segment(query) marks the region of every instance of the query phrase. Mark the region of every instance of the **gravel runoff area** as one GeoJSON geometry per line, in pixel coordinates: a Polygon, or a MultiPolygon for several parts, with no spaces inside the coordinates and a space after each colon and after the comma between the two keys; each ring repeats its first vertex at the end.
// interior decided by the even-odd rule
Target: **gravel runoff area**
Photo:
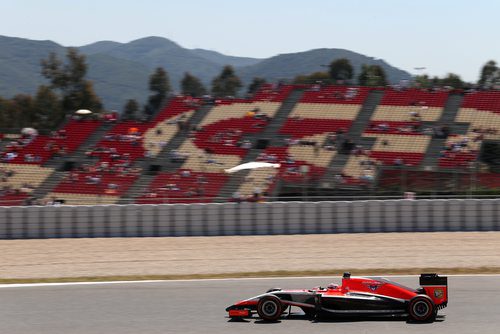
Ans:
{"type": "Polygon", "coordinates": [[[452,233],[392,233],[344,234],[265,236],[187,237],[143,238],[50,239],[40,240],[0,240],[0,279],[52,278],[112,276],[193,275],[270,271],[310,271],[381,269],[430,268],[467,268],[500,268],[500,232],[456,232],[452,233]]]}

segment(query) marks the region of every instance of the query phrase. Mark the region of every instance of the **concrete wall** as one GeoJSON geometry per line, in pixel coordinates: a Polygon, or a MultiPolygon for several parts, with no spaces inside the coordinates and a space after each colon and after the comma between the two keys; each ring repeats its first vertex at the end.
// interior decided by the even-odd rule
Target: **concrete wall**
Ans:
{"type": "Polygon", "coordinates": [[[0,239],[58,238],[79,237],[128,237],[246,235],[336,233],[387,232],[435,231],[491,231],[500,230],[500,199],[451,199],[447,200],[379,200],[344,202],[295,202],[195,204],[132,205],[74,206],[18,207],[0,207],[0,239]]]}

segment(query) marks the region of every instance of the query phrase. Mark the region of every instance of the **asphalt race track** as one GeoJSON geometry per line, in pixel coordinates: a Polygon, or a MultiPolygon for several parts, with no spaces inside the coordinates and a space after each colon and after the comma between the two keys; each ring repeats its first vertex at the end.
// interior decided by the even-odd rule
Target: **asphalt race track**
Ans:
{"type": "MultiPolygon", "coordinates": [[[[314,322],[298,316],[275,323],[265,323],[254,319],[242,322],[233,322],[226,318],[225,307],[237,300],[261,293],[270,287],[305,288],[326,284],[340,279],[316,278],[263,279],[186,281],[142,283],[74,285],[17,287],[0,288],[0,333],[11,334],[63,334],[75,333],[79,334],[168,333],[308,333],[433,333],[483,333],[499,333],[500,323],[500,276],[451,276],[449,280],[449,307],[439,312],[444,315],[437,322],[430,324],[412,324],[402,320],[381,319],[375,320],[353,321],[314,322]]],[[[395,277],[396,281],[411,286],[418,286],[418,277],[395,277]]]]}

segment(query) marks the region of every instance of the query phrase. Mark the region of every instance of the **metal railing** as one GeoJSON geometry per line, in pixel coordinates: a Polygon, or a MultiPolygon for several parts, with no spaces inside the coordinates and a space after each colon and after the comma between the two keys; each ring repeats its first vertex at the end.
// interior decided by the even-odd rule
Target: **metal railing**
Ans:
{"type": "MultiPolygon", "coordinates": [[[[370,195],[350,195],[324,196],[308,195],[306,199],[302,196],[280,196],[276,197],[270,196],[264,196],[254,201],[251,196],[245,199],[237,200],[226,197],[195,197],[191,198],[181,197],[156,197],[147,203],[136,198],[119,198],[116,203],[110,203],[105,195],[101,196],[97,195],[92,199],[82,197],[84,203],[79,199],[74,198],[58,199],[58,203],[52,203],[51,199],[28,201],[21,199],[0,199],[0,207],[21,206],[34,206],[71,205],[75,206],[82,205],[99,205],[122,204],[187,204],[226,203],[230,202],[234,203],[251,202],[263,203],[264,202],[281,202],[298,201],[307,202],[330,201],[355,201],[378,200],[387,200],[408,199],[405,194],[401,195],[392,195],[374,194],[370,195]]],[[[445,194],[436,193],[432,194],[416,195],[414,199],[495,199],[500,197],[494,194],[445,194]]]]}
{"type": "MultiPolygon", "coordinates": [[[[116,200],[120,202],[111,204],[155,204],[159,205],[164,204],[191,204],[224,203],[244,203],[248,202],[252,203],[281,202],[299,201],[304,202],[333,201],[356,201],[379,200],[389,200],[408,199],[406,194],[399,195],[374,193],[370,195],[349,195],[327,196],[308,195],[306,199],[304,196],[280,196],[276,197],[270,196],[264,196],[255,201],[251,196],[244,199],[238,200],[226,197],[158,197],[150,198],[148,203],[136,198],[120,198],[116,200]]],[[[86,205],[111,205],[105,195],[97,195],[92,199],[82,197],[82,199],[71,198],[61,199],[56,203],[52,203],[51,199],[29,201],[25,200],[17,199],[6,200],[0,199],[0,207],[21,206],[54,206],[69,205],[73,206],[86,205]]],[[[495,194],[477,194],[471,193],[459,194],[437,193],[414,195],[414,199],[496,199],[500,197],[495,194]]]]}

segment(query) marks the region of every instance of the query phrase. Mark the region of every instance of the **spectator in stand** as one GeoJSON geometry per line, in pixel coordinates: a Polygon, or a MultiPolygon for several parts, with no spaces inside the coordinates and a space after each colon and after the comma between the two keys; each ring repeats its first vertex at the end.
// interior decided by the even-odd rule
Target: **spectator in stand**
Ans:
{"type": "Polygon", "coordinates": [[[345,177],[342,173],[341,173],[334,175],[334,179],[335,183],[340,184],[346,183],[345,182],[344,176],[345,177]]]}
{"type": "Polygon", "coordinates": [[[219,162],[213,158],[209,157],[208,159],[207,157],[206,164],[212,164],[223,165],[223,163],[219,162]]]}
{"type": "Polygon", "coordinates": [[[250,141],[248,140],[244,140],[242,144],[241,143],[241,148],[246,149],[251,149],[252,145],[250,141]]]}
{"type": "Polygon", "coordinates": [[[2,159],[2,161],[7,162],[14,160],[18,155],[16,152],[10,152],[6,153],[2,159]]]}
{"type": "Polygon", "coordinates": [[[364,170],[362,175],[360,176],[360,180],[365,182],[369,183],[373,182],[374,179],[372,171],[369,169],[365,169],[367,170],[364,170]]]}
{"type": "Polygon", "coordinates": [[[295,163],[295,159],[289,154],[288,153],[285,157],[285,163],[288,164],[293,164],[295,163]]]}
{"type": "Polygon", "coordinates": [[[58,137],[61,139],[66,139],[67,137],[67,133],[65,129],[60,129],[58,132],[58,137]]]}
{"type": "Polygon", "coordinates": [[[87,184],[91,184],[98,185],[101,183],[101,177],[97,175],[93,175],[95,176],[87,176],[87,184]]]}
{"type": "Polygon", "coordinates": [[[402,166],[404,162],[403,159],[398,157],[399,158],[394,159],[393,165],[396,166],[402,166]]]}
{"type": "Polygon", "coordinates": [[[203,175],[198,175],[197,178],[197,184],[204,184],[208,183],[207,178],[203,175]]]}
{"type": "Polygon", "coordinates": [[[243,197],[239,192],[235,192],[232,194],[231,201],[239,203],[243,201],[243,197]]]}
{"type": "Polygon", "coordinates": [[[358,88],[352,87],[348,87],[345,94],[345,98],[348,100],[354,99],[357,96],[358,92],[358,88]]]}
{"type": "Polygon", "coordinates": [[[378,125],[378,129],[381,131],[388,131],[390,128],[388,124],[386,123],[381,123],[378,125]]]}
{"type": "Polygon", "coordinates": [[[194,187],[191,187],[183,194],[187,197],[192,197],[196,195],[196,192],[194,187]]]}
{"type": "Polygon", "coordinates": [[[33,162],[34,158],[33,154],[24,154],[24,162],[33,162]]]}
{"type": "Polygon", "coordinates": [[[314,149],[314,153],[316,157],[318,157],[320,153],[320,145],[317,143],[315,143],[313,147],[314,149]]]}

